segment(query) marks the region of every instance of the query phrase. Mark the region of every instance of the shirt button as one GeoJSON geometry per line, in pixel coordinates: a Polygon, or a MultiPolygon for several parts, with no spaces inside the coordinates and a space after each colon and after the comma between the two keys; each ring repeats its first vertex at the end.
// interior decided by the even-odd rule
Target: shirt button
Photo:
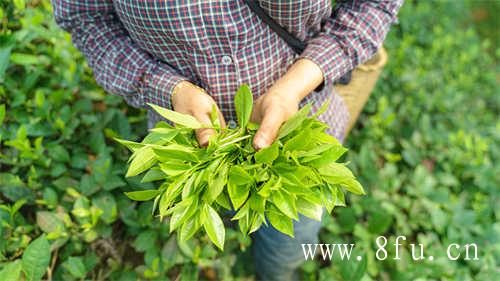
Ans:
{"type": "Polygon", "coordinates": [[[228,66],[232,64],[232,58],[230,56],[226,55],[222,57],[222,64],[228,66]]]}
{"type": "Polygon", "coordinates": [[[237,123],[233,120],[229,120],[228,123],[228,127],[231,128],[235,128],[237,127],[237,123]]]}

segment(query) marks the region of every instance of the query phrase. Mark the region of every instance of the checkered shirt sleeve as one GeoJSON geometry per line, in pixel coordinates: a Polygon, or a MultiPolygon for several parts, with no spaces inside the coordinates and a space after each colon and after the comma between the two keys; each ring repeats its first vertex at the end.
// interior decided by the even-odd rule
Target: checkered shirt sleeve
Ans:
{"type": "Polygon", "coordinates": [[[381,45],[392,23],[396,21],[396,16],[399,9],[404,1],[391,0],[373,1],[355,0],[353,1],[337,1],[336,5],[331,17],[325,22],[319,34],[309,40],[306,50],[301,54],[300,58],[306,58],[313,61],[322,69],[326,84],[331,84],[349,71],[371,58],[376,52],[381,45]]]}
{"type": "Polygon", "coordinates": [[[62,28],[71,33],[74,45],[84,54],[98,84],[108,92],[122,96],[131,105],[137,107],[144,107],[146,103],[152,102],[164,107],[170,107],[169,95],[177,83],[187,79],[177,73],[172,67],[165,63],[157,60],[134,43],[128,33],[123,27],[114,10],[113,0],[52,0],[52,4],[56,21],[62,28]]]}

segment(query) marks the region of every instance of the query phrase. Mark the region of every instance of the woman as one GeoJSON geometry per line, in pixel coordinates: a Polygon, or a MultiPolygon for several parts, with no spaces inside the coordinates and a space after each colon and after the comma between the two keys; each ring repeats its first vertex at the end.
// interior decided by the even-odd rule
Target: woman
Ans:
{"type": "MultiPolygon", "coordinates": [[[[243,0],[197,1],[152,0],[52,0],[57,23],[72,34],[73,42],[85,55],[97,81],[106,91],[123,96],[130,105],[138,107],[151,103],[192,115],[204,123],[209,123],[212,106],[216,105],[223,120],[233,126],[235,118],[233,95],[242,83],[249,84],[256,99],[252,120],[261,124],[253,142],[256,149],[267,147],[273,142],[281,124],[294,114],[302,103],[312,103],[315,110],[329,97],[331,101],[328,110],[320,117],[331,126],[330,133],[342,141],[349,117],[343,101],[332,89],[333,82],[373,55],[381,44],[403,1],[338,1],[332,13],[331,0],[270,1],[260,0],[259,4],[272,18],[294,35],[309,44],[299,56],[275,33],[250,10],[243,0]]],[[[269,227],[264,227],[254,234],[254,258],[258,275],[264,280],[289,280],[293,271],[304,260],[300,243],[315,243],[320,223],[302,217],[295,225],[295,240],[269,227]]],[[[203,129],[196,132],[200,145],[206,145],[213,130],[203,129]]],[[[161,118],[149,109],[149,127],[153,126],[161,118]]]]}

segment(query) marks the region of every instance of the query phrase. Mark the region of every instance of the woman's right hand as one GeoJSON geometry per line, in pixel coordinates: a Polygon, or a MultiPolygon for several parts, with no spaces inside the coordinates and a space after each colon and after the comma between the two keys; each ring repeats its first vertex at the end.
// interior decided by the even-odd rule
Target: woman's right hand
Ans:
{"type": "MultiPolygon", "coordinates": [[[[174,89],[172,97],[172,105],[174,110],[180,113],[192,115],[194,117],[203,124],[211,124],[211,120],[210,116],[214,105],[216,107],[221,126],[225,128],[225,122],[223,117],[215,102],[211,96],[207,94],[207,92],[201,88],[187,81],[181,81],[174,89]]],[[[208,146],[209,137],[216,133],[214,130],[205,128],[196,130],[196,136],[198,141],[201,146],[208,146]]]]}

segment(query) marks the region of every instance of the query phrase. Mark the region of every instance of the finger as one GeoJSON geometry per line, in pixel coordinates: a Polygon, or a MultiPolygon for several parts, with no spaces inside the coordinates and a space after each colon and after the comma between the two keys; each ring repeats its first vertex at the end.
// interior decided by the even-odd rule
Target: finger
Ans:
{"type": "MultiPolygon", "coordinates": [[[[215,130],[208,128],[201,128],[203,129],[198,129],[194,132],[196,132],[196,137],[200,146],[205,147],[208,145],[209,139],[211,136],[215,134],[215,130]]],[[[203,124],[211,124],[210,115],[208,114],[195,114],[194,116],[197,120],[203,124]]]]}
{"type": "Polygon", "coordinates": [[[250,119],[251,122],[255,123],[259,123],[260,119],[260,115],[257,109],[256,110],[256,106],[254,106],[250,119]]]}
{"type": "Polygon", "coordinates": [[[260,107],[260,100],[257,100],[254,105],[250,119],[251,122],[256,123],[260,123],[260,122],[262,119],[260,107]]]}
{"type": "Polygon", "coordinates": [[[279,109],[273,109],[272,111],[268,110],[264,115],[259,129],[256,134],[254,138],[254,148],[258,150],[265,148],[271,145],[276,138],[278,132],[281,125],[284,121],[284,117],[285,115],[283,111],[279,109]]]}

